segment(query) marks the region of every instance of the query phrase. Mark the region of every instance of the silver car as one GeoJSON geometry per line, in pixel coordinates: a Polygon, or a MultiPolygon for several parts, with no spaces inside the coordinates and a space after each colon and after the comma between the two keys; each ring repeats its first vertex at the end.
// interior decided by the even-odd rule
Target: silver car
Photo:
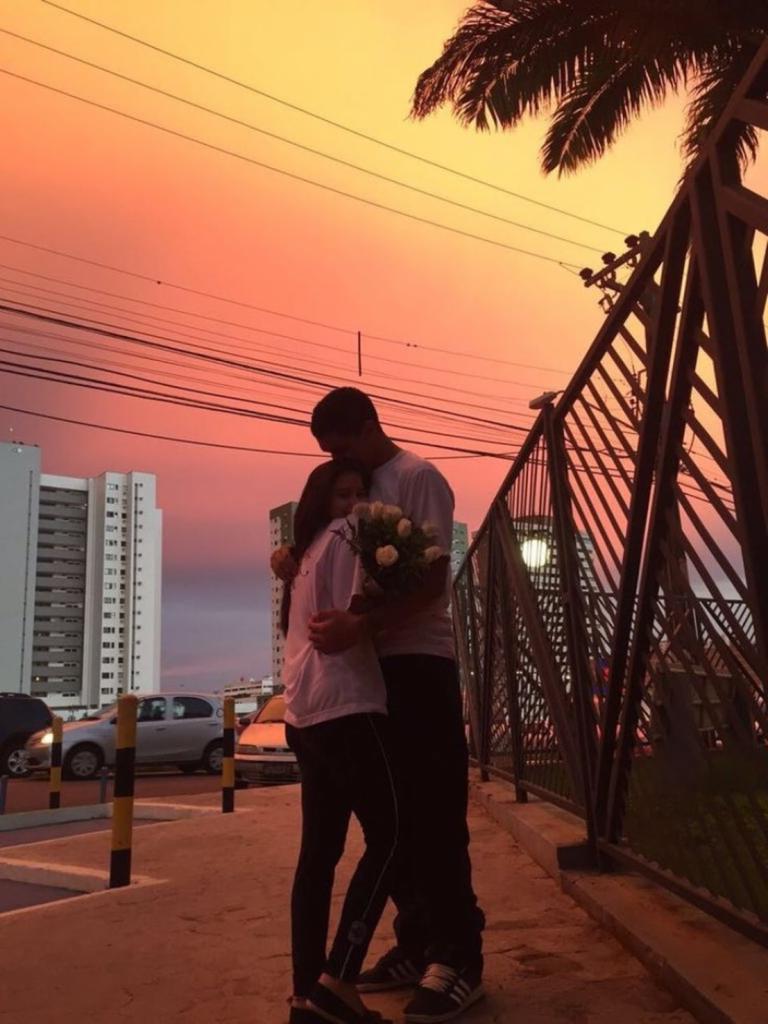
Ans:
{"type": "MultiPolygon", "coordinates": [[[[175,765],[185,772],[193,772],[200,768],[213,775],[221,771],[223,755],[223,705],[219,697],[202,694],[172,693],[142,694],[137,709],[136,765],[175,765]]],[[[63,725],[62,765],[65,776],[80,780],[93,778],[103,765],[114,766],[117,705],[112,705],[84,719],[63,725]]],[[[34,734],[26,744],[31,770],[49,767],[52,732],[48,729],[34,734]]]]}

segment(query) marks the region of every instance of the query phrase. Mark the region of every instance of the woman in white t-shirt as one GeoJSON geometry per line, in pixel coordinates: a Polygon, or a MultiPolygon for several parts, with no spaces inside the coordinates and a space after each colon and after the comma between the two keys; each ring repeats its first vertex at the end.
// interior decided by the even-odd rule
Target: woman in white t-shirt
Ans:
{"type": "Polygon", "coordinates": [[[294,554],[300,570],[284,597],[283,619],[286,641],[284,670],[287,740],[300,765],[302,790],[302,839],[291,904],[294,994],[291,1003],[291,1024],[382,1020],[361,1003],[355,987],[370,940],[387,900],[387,878],[398,841],[398,806],[388,747],[385,686],[374,645],[368,638],[342,653],[326,655],[316,651],[307,634],[310,617],[325,609],[349,606],[361,580],[358,560],[345,539],[346,521],[355,503],[366,498],[370,474],[355,461],[342,460],[320,464],[309,476],[294,517],[294,554]],[[326,957],[327,932],[335,869],[344,849],[351,814],[359,818],[366,846],[349,886],[334,944],[326,957]]]}

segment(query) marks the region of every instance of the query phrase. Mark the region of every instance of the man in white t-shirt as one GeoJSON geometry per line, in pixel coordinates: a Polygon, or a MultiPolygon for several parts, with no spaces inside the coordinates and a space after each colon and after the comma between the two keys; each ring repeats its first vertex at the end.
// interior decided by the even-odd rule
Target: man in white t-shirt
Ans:
{"type": "MultiPolygon", "coordinates": [[[[374,635],[386,684],[390,727],[399,759],[398,787],[402,810],[401,853],[389,892],[398,910],[395,925],[397,945],[361,976],[357,987],[364,992],[417,985],[405,1012],[406,1020],[422,1022],[451,1020],[482,996],[482,930],[485,922],[472,888],[467,822],[468,760],[450,609],[451,587],[448,555],[433,564],[421,591],[394,605],[361,616],[343,608],[323,610],[310,621],[310,636],[318,649],[329,654],[350,648],[365,635],[374,635]]],[[[416,522],[430,521],[437,530],[437,543],[448,553],[452,539],[454,497],[446,480],[432,463],[397,447],[384,433],[370,398],[355,388],[338,388],[324,397],[312,413],[312,431],[321,448],[336,458],[353,457],[374,471],[370,498],[399,506],[416,522]]],[[[284,578],[291,576],[291,562],[284,552],[273,559],[273,569],[284,578]]]]}

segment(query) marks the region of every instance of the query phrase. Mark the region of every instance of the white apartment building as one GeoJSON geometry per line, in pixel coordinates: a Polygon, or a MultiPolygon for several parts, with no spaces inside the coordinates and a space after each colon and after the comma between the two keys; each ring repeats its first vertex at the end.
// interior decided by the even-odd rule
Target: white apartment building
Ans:
{"type": "Polygon", "coordinates": [[[106,472],[94,478],[78,478],[41,474],[39,448],[20,444],[0,444],[0,689],[32,693],[45,699],[52,709],[62,712],[96,708],[112,702],[122,693],[159,689],[160,675],[162,515],[156,506],[155,478],[152,474],[106,472]]]}
{"type": "MultiPolygon", "coordinates": [[[[284,662],[284,644],[285,640],[281,627],[281,614],[284,584],[271,573],[271,629],[272,651],[272,678],[274,687],[279,688],[282,684],[282,670],[284,662]]],[[[293,545],[293,523],[297,502],[288,502],[269,511],[270,529],[270,553],[283,545],[293,545]]]]}
{"type": "Polygon", "coordinates": [[[469,543],[469,535],[468,524],[461,522],[453,522],[453,528],[451,550],[451,572],[452,578],[455,578],[468,551],[469,543]]]}

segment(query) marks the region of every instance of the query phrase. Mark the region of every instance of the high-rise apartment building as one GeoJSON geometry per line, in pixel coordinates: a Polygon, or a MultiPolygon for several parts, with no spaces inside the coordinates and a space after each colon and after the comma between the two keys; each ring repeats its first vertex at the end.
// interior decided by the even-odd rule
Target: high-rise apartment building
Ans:
{"type": "Polygon", "coordinates": [[[41,696],[56,711],[79,710],[111,703],[122,693],[157,690],[160,680],[162,517],[156,506],[155,478],[152,474],[107,472],[91,479],[40,474],[40,449],[22,444],[0,444],[0,669],[4,687],[41,696]]]}
{"type": "Polygon", "coordinates": [[[451,574],[454,579],[468,551],[469,543],[469,531],[466,523],[458,522],[454,522],[453,527],[451,550],[451,574]]]}
{"type": "MultiPolygon", "coordinates": [[[[281,613],[284,584],[272,574],[271,579],[271,626],[272,648],[272,676],[274,687],[282,686],[282,671],[284,660],[284,644],[285,640],[281,627],[281,613]]],[[[292,545],[294,537],[293,530],[294,517],[297,506],[297,502],[288,502],[269,511],[270,527],[270,553],[283,545],[292,545]]]]}

